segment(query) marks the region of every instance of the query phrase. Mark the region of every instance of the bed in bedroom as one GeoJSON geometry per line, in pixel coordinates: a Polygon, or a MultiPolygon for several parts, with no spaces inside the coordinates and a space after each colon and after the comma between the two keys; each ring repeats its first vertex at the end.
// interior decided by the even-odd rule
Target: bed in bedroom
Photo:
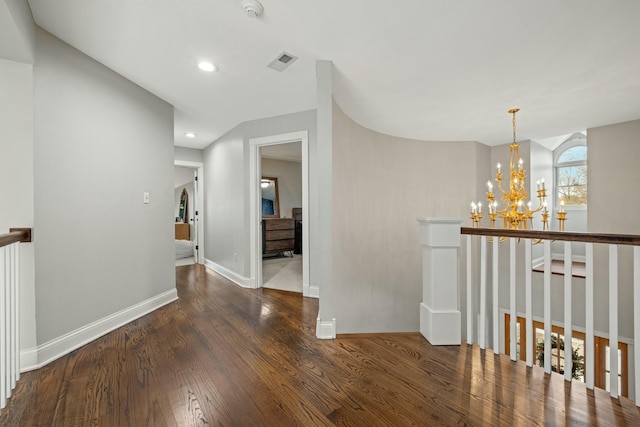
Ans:
{"type": "Polygon", "coordinates": [[[193,242],[188,240],[175,240],[176,254],[176,260],[191,257],[193,256],[193,242]]]}
{"type": "Polygon", "coordinates": [[[188,223],[175,223],[175,243],[176,265],[185,265],[194,263],[193,255],[194,253],[194,243],[190,239],[190,228],[188,223]]]}

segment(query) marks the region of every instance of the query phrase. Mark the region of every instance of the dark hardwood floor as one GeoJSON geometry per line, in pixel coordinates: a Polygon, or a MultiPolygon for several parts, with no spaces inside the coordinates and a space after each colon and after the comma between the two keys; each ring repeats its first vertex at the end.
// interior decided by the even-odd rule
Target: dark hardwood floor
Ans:
{"type": "Polygon", "coordinates": [[[332,340],[318,340],[314,337],[318,300],[302,298],[299,294],[270,290],[245,290],[199,265],[176,268],[180,300],[127,325],[34,372],[26,373],[0,417],[0,426],[287,426],[291,425],[312,426],[346,425],[359,426],[453,425],[640,425],[640,410],[629,399],[612,400],[604,390],[588,391],[581,382],[565,383],[560,374],[545,375],[541,368],[527,369],[523,362],[512,363],[507,357],[481,351],[477,346],[432,347],[419,333],[347,336],[332,340]]]}

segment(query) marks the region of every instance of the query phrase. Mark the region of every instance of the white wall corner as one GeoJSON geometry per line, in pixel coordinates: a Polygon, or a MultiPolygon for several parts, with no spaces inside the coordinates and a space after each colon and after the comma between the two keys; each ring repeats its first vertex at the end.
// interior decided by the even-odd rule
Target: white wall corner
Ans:
{"type": "Polygon", "coordinates": [[[303,284],[303,296],[313,298],[319,298],[319,287],[317,286],[311,286],[308,284],[303,284]]]}
{"type": "Polygon", "coordinates": [[[37,369],[116,329],[155,310],[178,299],[177,290],[175,288],[84,326],[54,339],[38,347],[21,351],[21,372],[37,369]]]}
{"type": "Polygon", "coordinates": [[[38,361],[38,347],[34,347],[26,349],[20,351],[20,372],[26,372],[37,369],[39,368],[38,361]]]}
{"type": "Polygon", "coordinates": [[[248,278],[232,271],[210,260],[205,258],[204,261],[205,266],[226,278],[241,287],[245,288],[256,289],[256,282],[255,278],[248,278]]]}
{"type": "Polygon", "coordinates": [[[317,318],[316,329],[316,335],[318,339],[336,339],[336,320],[337,319],[333,318],[329,321],[323,321],[319,318],[317,318]]]}

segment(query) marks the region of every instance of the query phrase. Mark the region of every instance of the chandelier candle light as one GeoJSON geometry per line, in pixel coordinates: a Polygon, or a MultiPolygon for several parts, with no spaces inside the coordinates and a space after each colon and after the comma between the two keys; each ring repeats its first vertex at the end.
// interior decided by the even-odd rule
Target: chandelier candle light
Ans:
{"type": "MultiPolygon", "coordinates": [[[[512,115],[513,137],[513,143],[509,146],[510,152],[508,191],[502,188],[503,177],[501,164],[497,163],[497,171],[495,180],[502,195],[501,199],[504,204],[503,209],[498,209],[498,203],[493,192],[494,183],[487,181],[487,189],[486,198],[488,203],[489,217],[491,224],[491,228],[495,228],[495,222],[498,217],[503,218],[503,229],[518,229],[522,230],[533,229],[533,214],[541,212],[542,230],[549,230],[549,212],[547,208],[546,193],[544,178],[536,181],[538,205],[534,210],[530,199],[526,204],[525,201],[529,196],[526,190],[526,174],[523,166],[524,162],[519,154],[519,145],[516,141],[516,114],[520,109],[514,108],[507,111],[512,115]]],[[[479,228],[482,217],[482,203],[471,202],[471,217],[474,227],[479,228]]],[[[564,209],[564,200],[560,200],[560,209],[558,213],[559,230],[563,232],[567,213],[564,209]]]]}

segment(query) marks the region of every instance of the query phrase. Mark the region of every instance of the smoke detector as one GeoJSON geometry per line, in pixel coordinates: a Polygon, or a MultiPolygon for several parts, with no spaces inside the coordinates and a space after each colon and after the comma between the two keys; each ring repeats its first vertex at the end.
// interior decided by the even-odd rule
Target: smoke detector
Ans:
{"type": "Polygon", "coordinates": [[[248,16],[252,18],[261,16],[264,10],[262,4],[256,0],[242,0],[241,5],[243,9],[248,16]]]}

